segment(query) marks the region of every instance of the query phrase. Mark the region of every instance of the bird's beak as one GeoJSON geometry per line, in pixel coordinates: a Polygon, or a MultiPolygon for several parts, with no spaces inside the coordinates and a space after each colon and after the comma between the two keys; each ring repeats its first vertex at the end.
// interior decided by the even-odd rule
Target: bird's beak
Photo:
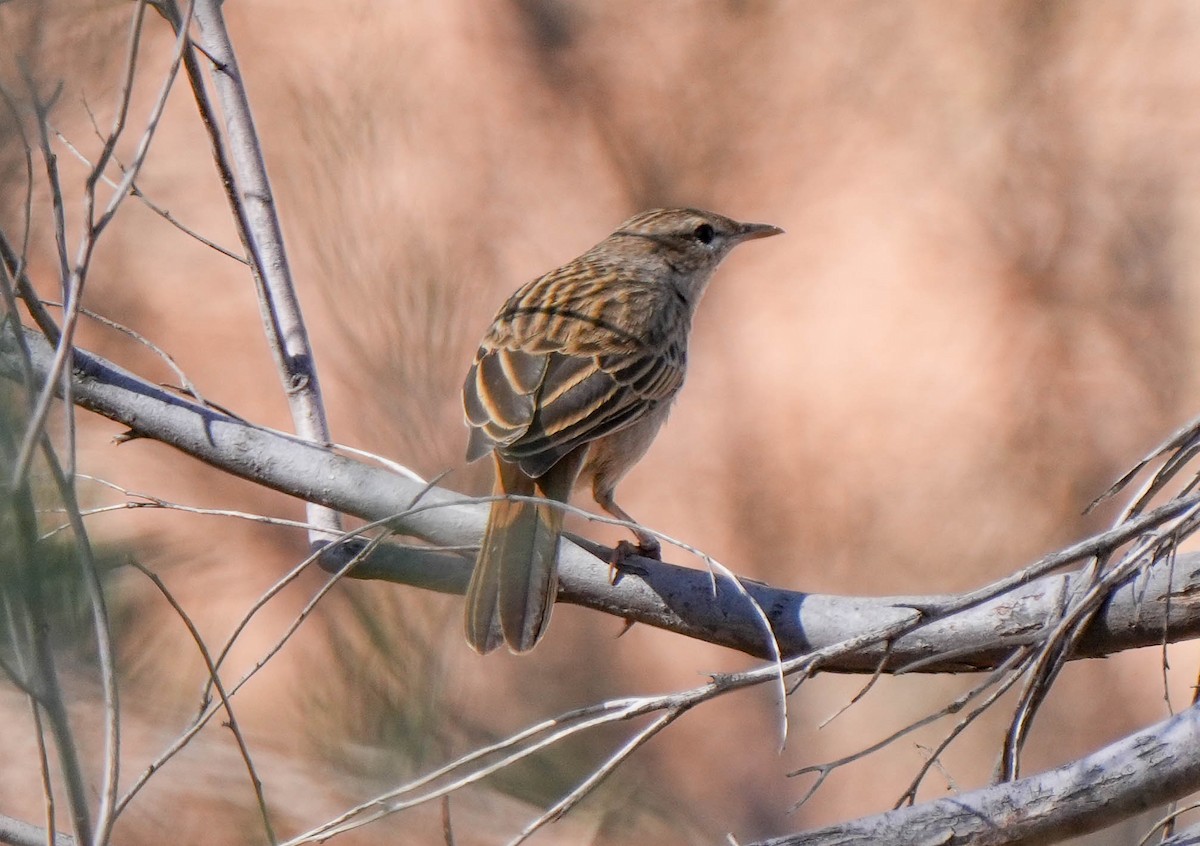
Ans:
{"type": "Polygon", "coordinates": [[[768,237],[784,233],[783,229],[769,224],[749,223],[742,223],[736,237],[737,241],[756,239],[768,237]]]}

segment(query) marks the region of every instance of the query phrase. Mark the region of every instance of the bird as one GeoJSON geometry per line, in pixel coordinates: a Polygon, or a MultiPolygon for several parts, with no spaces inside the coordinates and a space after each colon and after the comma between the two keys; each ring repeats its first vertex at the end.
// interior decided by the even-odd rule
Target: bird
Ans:
{"type": "Polygon", "coordinates": [[[639,544],[619,543],[615,556],[660,557],[660,544],[614,500],[616,485],[649,449],[685,379],[689,333],[696,308],[717,266],[738,243],[783,233],[776,225],[745,223],[695,208],[666,208],[637,213],[584,254],[520,287],[497,312],[477,351],[463,386],[464,415],[470,431],[466,457],[469,463],[491,453],[495,468],[494,499],[466,595],[465,630],[469,645],[482,655],[505,643],[514,654],[530,651],[544,635],[557,593],[557,554],[566,503],[575,486],[590,483],[594,500],[605,511],[631,526],[639,544]]]}

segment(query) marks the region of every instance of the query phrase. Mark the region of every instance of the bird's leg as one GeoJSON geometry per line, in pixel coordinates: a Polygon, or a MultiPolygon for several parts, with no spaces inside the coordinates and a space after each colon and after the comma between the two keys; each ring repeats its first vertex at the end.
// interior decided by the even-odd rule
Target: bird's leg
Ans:
{"type": "Polygon", "coordinates": [[[596,502],[607,512],[613,516],[630,524],[630,528],[639,541],[636,545],[624,540],[620,541],[615,548],[610,563],[610,582],[615,584],[621,571],[626,568],[629,559],[635,556],[657,560],[661,560],[661,545],[656,537],[637,526],[637,521],[615,502],[612,490],[595,490],[594,494],[596,502]]]}
{"type": "Polygon", "coordinates": [[[634,546],[626,541],[620,542],[631,550],[636,552],[639,556],[661,561],[661,545],[656,537],[639,526],[636,520],[615,502],[612,491],[598,491],[596,495],[596,501],[605,511],[630,525],[630,529],[638,539],[638,545],[634,546]]]}

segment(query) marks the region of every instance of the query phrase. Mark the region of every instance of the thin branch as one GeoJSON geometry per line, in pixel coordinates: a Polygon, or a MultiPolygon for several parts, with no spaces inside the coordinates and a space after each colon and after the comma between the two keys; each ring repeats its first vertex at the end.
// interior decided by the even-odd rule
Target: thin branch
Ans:
{"type": "MultiPolygon", "coordinates": [[[[321,550],[312,553],[272,585],[253,603],[239,621],[218,654],[214,666],[220,668],[242,634],[256,615],[261,610],[288,585],[294,582],[299,575],[325,551],[321,550]]],[[[292,622],[285,633],[255,666],[264,666],[268,659],[279,651],[307,617],[316,604],[357,561],[366,556],[382,541],[382,536],[370,539],[365,547],[358,549],[348,562],[332,575],[292,622]]],[[[343,544],[378,526],[368,525],[346,534],[336,542],[343,544]]],[[[207,706],[211,696],[210,684],[206,684],[201,696],[203,706],[207,706]]]]}
{"type": "MultiPolygon", "coordinates": [[[[770,663],[748,671],[714,676],[709,684],[675,693],[644,697],[633,697],[574,710],[555,719],[524,730],[497,744],[477,750],[427,775],[349,810],[338,817],[284,844],[288,846],[325,839],[405,809],[434,800],[478,780],[570,735],[601,725],[657,713],[671,716],[663,726],[700,704],[735,691],[774,682],[780,672],[807,676],[826,662],[860,649],[866,644],[883,641],[893,637],[905,623],[893,623],[791,659],[781,665],[770,663]],[[479,763],[492,754],[510,748],[514,750],[497,761],[479,763]],[[449,780],[427,790],[421,789],[443,779],[449,780]],[[409,794],[417,794],[409,799],[398,799],[409,794]]],[[[602,767],[602,776],[609,773],[661,727],[657,723],[622,746],[602,767]]],[[[600,782],[589,777],[564,799],[561,810],[565,811],[600,782]]]]}
{"type": "MultiPolygon", "coordinates": [[[[25,262],[22,256],[17,253],[0,230],[0,261],[11,278],[17,294],[25,305],[31,316],[46,339],[52,344],[56,344],[60,334],[60,330],[41,303],[37,293],[25,272],[25,262]]],[[[14,328],[13,331],[23,335],[23,329],[14,328]]],[[[24,346],[24,338],[19,342],[24,346]]]]}
{"type": "Polygon", "coordinates": [[[1168,482],[1197,450],[1197,440],[1200,436],[1200,418],[1196,418],[1183,425],[1146,455],[1089,505],[1088,512],[1118,493],[1130,484],[1134,478],[1158,458],[1169,453],[1173,453],[1133,498],[1125,513],[1135,513],[1142,508],[1149,499],[1168,482]]]}
{"type": "MultiPolygon", "coordinates": [[[[81,306],[79,310],[81,315],[125,335],[148,349],[161,360],[178,378],[182,390],[205,406],[213,407],[204,397],[171,355],[152,341],[129,327],[81,306]]],[[[48,306],[62,308],[63,304],[43,299],[44,304],[48,306]]]]}
{"type": "Polygon", "coordinates": [[[20,554],[19,559],[27,569],[27,589],[20,592],[19,599],[22,605],[24,637],[29,649],[29,659],[17,668],[25,681],[25,690],[45,712],[57,754],[60,771],[66,787],[67,804],[76,836],[84,846],[91,843],[93,835],[84,778],[65,702],[59,681],[53,650],[49,641],[50,627],[45,615],[42,574],[36,567],[36,518],[29,489],[27,482],[10,493],[8,505],[12,510],[16,530],[14,535],[20,554]]]}
{"type": "MultiPolygon", "coordinates": [[[[1002,691],[1012,684],[1005,681],[1011,669],[1025,659],[1026,651],[1017,651],[1003,664],[991,673],[986,679],[939,710],[907,724],[881,739],[846,756],[820,764],[806,766],[789,773],[789,778],[813,773],[817,773],[817,779],[801,799],[792,806],[793,812],[808,802],[828,777],[836,770],[877,752],[909,734],[946,716],[957,713],[992,687],[1000,683],[1002,691]]],[[[948,739],[931,755],[921,776],[949,744],[948,739]]],[[[998,695],[994,694],[985,699],[985,706],[994,701],[998,695]]],[[[950,740],[957,736],[958,732],[952,732],[950,740]]],[[[963,722],[974,720],[973,715],[963,722]]],[[[909,791],[916,791],[915,783],[909,791]]],[[[981,714],[985,707],[977,709],[981,714]]]]}
{"type": "MultiPolygon", "coordinates": [[[[0,659],[0,668],[14,685],[28,697],[38,755],[39,772],[41,777],[45,819],[47,828],[42,842],[51,843],[56,831],[55,799],[49,752],[46,740],[46,729],[42,717],[42,707],[39,701],[39,693],[32,685],[33,674],[24,647],[32,642],[33,634],[27,597],[19,605],[9,593],[0,594],[0,601],[8,627],[8,638],[13,650],[15,666],[10,666],[7,661],[0,659]]],[[[5,842],[3,838],[3,822],[0,820],[0,842],[5,842]]]]}
{"type": "MultiPolygon", "coordinates": [[[[83,289],[98,238],[115,215],[144,161],[165,107],[167,98],[179,68],[186,42],[185,33],[182,29],[177,38],[175,54],[140,140],[131,166],[99,218],[94,218],[96,182],[107,163],[107,154],[102,154],[86,183],[85,200],[85,225],[73,267],[67,266],[65,220],[61,210],[62,196],[54,155],[50,148],[48,107],[38,103],[37,111],[39,133],[54,198],[56,240],[59,244],[60,266],[65,314],[55,358],[26,427],[26,432],[12,470],[13,482],[23,479],[28,470],[34,448],[44,427],[50,401],[59,389],[59,383],[73,353],[73,340],[83,289]]],[[[144,14],[146,0],[139,0],[134,16],[128,62],[128,72],[113,130],[105,146],[106,151],[115,145],[124,129],[144,14]]],[[[68,438],[68,476],[74,471],[73,438],[68,438]]],[[[60,387],[69,400],[70,384],[69,379],[60,387]]],[[[190,2],[183,24],[185,30],[191,14],[190,2]]]]}
{"type": "Polygon", "coordinates": [[[120,95],[112,128],[104,140],[101,153],[87,178],[85,195],[88,208],[87,223],[89,229],[93,228],[93,220],[91,215],[96,183],[106,168],[124,131],[131,103],[136,71],[137,61],[144,24],[147,5],[146,0],[137,0],[131,24],[130,41],[126,54],[126,64],[123,84],[119,87],[120,95]]]}
{"type": "MultiPolygon", "coordinates": [[[[308,530],[313,527],[305,522],[229,509],[217,509],[192,506],[167,500],[153,495],[134,491],[107,480],[85,474],[78,474],[76,479],[84,479],[115,491],[129,498],[127,502],[84,510],[80,512],[83,517],[126,510],[155,509],[168,510],[204,516],[227,517],[270,526],[308,530]]],[[[39,538],[45,540],[70,527],[69,522],[46,531],[39,538]]]]}
{"type": "Polygon", "coordinates": [[[205,664],[211,682],[217,693],[227,717],[226,723],[234,737],[248,773],[268,840],[272,845],[278,842],[270,818],[261,780],[258,775],[247,744],[236,718],[231,702],[203,638],[189,616],[158,576],[135,559],[129,562],[152,582],[185,625],[205,664]]]}
{"type": "Polygon", "coordinates": [[[773,662],[745,672],[714,676],[708,684],[675,693],[622,699],[577,709],[524,730],[496,744],[476,750],[428,774],[362,804],[284,844],[288,846],[323,840],[412,807],[434,800],[481,779],[567,737],[598,726],[658,713],[656,721],[621,746],[602,766],[555,806],[556,813],[563,813],[585,795],[657,731],[700,704],[729,693],[776,681],[779,673],[807,675],[827,661],[862,648],[865,643],[886,640],[894,635],[899,626],[891,624],[787,661],[781,666],[773,662]],[[490,758],[500,752],[504,753],[497,761],[490,758]]]}
{"type": "Polygon", "coordinates": [[[1019,754],[1031,726],[1034,715],[1047,694],[1054,679],[1094,619],[1117,586],[1127,582],[1155,562],[1166,568],[1170,578],[1179,541],[1193,530],[1188,522],[1200,506],[1194,505],[1180,517],[1179,522],[1147,534],[1125,552],[1119,563],[1103,572],[1101,558],[1081,573],[1071,599],[1058,621],[1039,646],[1039,653],[1028,670],[1029,682],[1022,694],[1005,740],[1001,762],[1000,779],[1014,779],[1019,772],[1019,754]]]}
{"type": "Polygon", "coordinates": [[[1192,753],[1200,742],[1200,708],[1194,706],[1169,719],[1131,735],[1081,759],[1043,773],[840,824],[756,842],[750,846],[854,846],[885,843],[895,846],[916,846],[929,843],[958,844],[981,842],[993,844],[1047,843],[1100,830],[1134,814],[1200,789],[1200,757],[1192,753]]]}
{"type": "MultiPolygon", "coordinates": [[[[1021,678],[1020,673],[1009,673],[981,703],[966,714],[929,753],[925,761],[913,777],[909,785],[893,806],[898,808],[906,804],[913,804],[916,800],[916,794],[930,769],[939,763],[941,755],[965,730],[992,707],[996,701],[1015,685],[1021,678]]],[[[1014,654],[1014,666],[1018,666],[1027,660],[1030,651],[1028,648],[1014,654]]]]}
{"type": "Polygon", "coordinates": [[[510,842],[510,846],[517,846],[546,825],[559,819],[573,808],[596,788],[639,748],[675,721],[684,711],[676,709],[669,709],[628,740],[597,767],[578,785],[541,815],[526,826],[515,839],[510,842]]]}
{"type": "Polygon", "coordinates": [[[63,473],[49,440],[44,438],[43,453],[71,524],[84,585],[90,606],[102,687],[105,719],[104,744],[104,776],[101,782],[98,814],[91,843],[102,846],[108,842],[115,819],[115,807],[118,784],[120,752],[120,718],[114,647],[109,626],[109,620],[98,568],[71,482],[63,473]]]}
{"type": "MultiPolygon", "coordinates": [[[[711,684],[703,687],[668,695],[612,700],[572,711],[529,727],[493,744],[475,750],[425,775],[352,808],[337,817],[286,842],[283,846],[299,846],[304,843],[319,842],[377,821],[391,815],[443,797],[463,787],[476,782],[568,737],[599,726],[635,719],[650,713],[663,712],[648,729],[653,733],[665,716],[672,715],[669,721],[698,704],[724,692],[717,685],[711,684]]],[[[606,763],[605,774],[631,754],[637,746],[627,743],[606,763]]],[[[598,783],[589,778],[580,786],[590,789],[598,783]]],[[[644,728],[634,739],[647,736],[644,728]]],[[[567,798],[576,797],[577,788],[567,798]]]]}
{"type": "MultiPolygon", "coordinates": [[[[69,407],[71,403],[69,382],[59,383],[70,348],[68,329],[64,326],[55,340],[57,347],[52,365],[48,370],[40,392],[26,423],[26,431],[13,463],[9,486],[15,488],[24,482],[34,450],[39,442],[51,401],[57,391],[61,391],[69,407]]],[[[66,220],[61,180],[58,171],[57,160],[51,148],[47,131],[49,109],[62,91],[60,87],[48,103],[43,103],[36,91],[35,84],[31,78],[27,78],[27,85],[33,100],[38,129],[39,145],[47,175],[51,196],[55,238],[59,265],[60,282],[65,302],[72,302],[73,282],[66,249],[66,220]]]]}
{"type": "MultiPolygon", "coordinates": [[[[13,466],[11,485],[24,485],[35,443],[40,442],[72,527],[93,619],[102,683],[105,715],[104,764],[97,819],[89,841],[100,846],[109,842],[115,817],[120,755],[120,720],[114,656],[102,587],[74,492],[74,404],[70,402],[71,381],[69,373],[73,347],[73,338],[84,284],[97,239],[115,213],[124,196],[120,187],[99,219],[93,219],[96,181],[124,130],[129,107],[146,8],[145,0],[139,0],[132,17],[127,69],[113,128],[95,168],[87,179],[85,193],[85,226],[74,268],[62,275],[64,290],[64,320],[55,357],[29,420],[13,466]],[[59,388],[60,377],[62,394],[67,398],[67,461],[65,473],[43,431],[50,400],[59,388]]],[[[39,106],[37,110],[39,133],[56,197],[56,234],[60,250],[60,270],[65,271],[65,222],[61,213],[61,187],[58,183],[53,153],[49,151],[48,112],[39,106]]],[[[176,48],[176,56],[152,112],[127,178],[132,181],[144,160],[178,67],[184,41],[181,37],[176,48]]]]}
{"type": "MultiPolygon", "coordinates": [[[[249,255],[254,267],[264,329],[275,358],[298,436],[327,447],[332,441],[319,383],[316,362],[293,281],[263,153],[234,49],[224,21],[220,0],[195,0],[201,47],[214,64],[214,84],[226,121],[228,152],[236,170],[235,191],[229,194],[238,207],[237,219],[245,223],[247,239],[252,246],[249,255]]],[[[341,517],[335,510],[307,502],[308,522],[325,527],[325,531],[312,533],[309,543],[315,547],[341,534],[341,517]]]]}
{"type": "Polygon", "coordinates": [[[40,706],[35,697],[30,696],[30,703],[31,718],[33,722],[38,754],[39,770],[41,778],[44,801],[44,812],[46,823],[46,833],[45,842],[50,843],[54,842],[57,836],[57,824],[55,814],[55,802],[49,754],[46,742],[46,734],[42,719],[40,706]]]}
{"type": "MultiPolygon", "coordinates": [[[[18,254],[8,242],[4,234],[0,230],[0,266],[3,270],[3,286],[7,320],[13,321],[13,330],[19,332],[19,316],[14,298],[19,295],[27,304],[33,302],[30,312],[33,318],[52,341],[57,338],[57,329],[38,303],[32,288],[25,276],[30,238],[32,233],[34,180],[33,150],[25,129],[21,114],[14,99],[4,86],[0,84],[0,96],[11,115],[12,125],[17,128],[22,144],[25,184],[23,203],[23,226],[21,250],[18,254]]],[[[26,391],[32,392],[33,387],[31,379],[26,378],[26,391]]]]}
{"type": "MultiPolygon", "coordinates": [[[[248,259],[206,237],[180,221],[168,210],[155,202],[139,188],[135,180],[129,184],[128,193],[140,201],[152,212],[193,240],[243,265],[249,265],[248,259]]],[[[94,163],[60,131],[54,130],[55,137],[82,163],[91,169],[95,167],[94,163]]],[[[118,191],[121,184],[103,173],[99,180],[109,187],[118,191]]],[[[128,173],[128,169],[114,153],[112,160],[124,175],[128,173]]]]}
{"type": "Polygon", "coordinates": [[[32,392],[34,385],[30,354],[21,327],[16,300],[15,287],[15,280],[11,277],[7,261],[0,260],[0,294],[3,298],[5,310],[4,321],[18,340],[18,356],[21,362],[21,383],[27,395],[32,392]]]}
{"type": "MultiPolygon", "coordinates": [[[[198,715],[187,729],[143,771],[117,803],[116,810],[118,815],[123,811],[154,774],[188,744],[222,707],[222,703],[214,703],[208,698],[206,685],[205,700],[198,715]]],[[[355,565],[357,560],[352,558],[340,572],[333,574],[301,610],[285,632],[265,654],[231,687],[227,689],[223,701],[228,701],[265,666],[282,648],[308,617],[317,604],[338,581],[343,573],[355,565]]],[[[294,575],[310,564],[321,554],[317,551],[311,554],[292,571],[294,575]]],[[[212,663],[214,673],[219,671],[221,657],[212,663]]]]}
{"type": "MultiPolygon", "coordinates": [[[[166,103],[179,71],[187,45],[186,31],[193,13],[193,4],[188,1],[177,36],[171,61],[151,110],[133,157],[100,217],[91,224],[89,234],[93,242],[112,220],[126,197],[130,195],[132,186],[141,170],[166,107],[166,103]]],[[[102,175],[123,125],[123,121],[110,135],[111,145],[106,144],[107,154],[102,154],[89,176],[88,183],[89,195],[94,194],[95,184],[102,175]]],[[[135,25],[135,32],[140,30],[140,15],[144,10],[145,0],[139,0],[139,21],[135,25]]],[[[136,51],[136,43],[132,46],[131,55],[136,51]]]]}

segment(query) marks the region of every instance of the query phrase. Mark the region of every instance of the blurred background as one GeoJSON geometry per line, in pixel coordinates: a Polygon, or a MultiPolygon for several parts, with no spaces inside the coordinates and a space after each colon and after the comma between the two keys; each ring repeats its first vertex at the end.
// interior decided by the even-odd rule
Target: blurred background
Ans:
{"type": "MultiPolygon", "coordinates": [[[[489,468],[464,465],[459,385],[492,312],[516,286],[584,251],[636,210],[686,204],[784,227],[788,235],[742,248],[723,265],[696,319],[688,385],[652,451],[622,486],[621,503],[644,523],[700,547],[741,575],[808,592],[926,595],[977,587],[1108,524],[1115,507],[1082,518],[1083,509],[1133,462],[1200,409],[1195,371],[1200,219],[1200,7],[1186,2],[872,2],[447,0],[402,3],[244,0],[225,8],[263,141],[337,441],[383,454],[466,493],[486,492],[489,468]]],[[[544,641],[529,657],[475,656],[461,638],[461,600],[382,583],[342,583],[236,702],[281,835],[289,835],[506,732],[600,698],[694,687],[710,672],[750,667],[746,657],[655,631],[563,606],[544,641]]],[[[716,843],[729,831],[741,842],[888,809],[952,722],[919,732],[832,776],[807,806],[790,811],[811,782],[788,771],[850,753],[948,702],[974,680],[939,676],[882,680],[867,699],[819,730],[866,680],[817,676],[789,700],[790,738],[781,754],[775,694],[750,690],[703,707],[657,738],[540,843],[716,843]]],[[[122,562],[133,556],[159,573],[212,644],[222,643],[253,601],[307,553],[304,533],[222,518],[140,510],[97,515],[88,523],[113,567],[107,578],[120,651],[126,784],[191,720],[205,675],[193,642],[152,584],[122,562]]],[[[130,200],[100,245],[84,302],[167,348],[207,398],[263,425],[291,429],[247,271],[130,200]]],[[[87,156],[96,156],[118,100],[132,3],[15,0],[0,7],[0,79],[17,100],[27,97],[21,63],[46,95],[62,84],[50,123],[87,156]]],[[[251,791],[230,734],[215,723],[158,774],[117,824],[117,842],[262,842],[251,791]]],[[[1034,728],[1023,772],[1056,766],[1166,715],[1160,650],[1068,666],[1034,728]]],[[[154,442],[112,443],[120,426],[80,413],[80,471],[176,502],[304,519],[301,503],[231,480],[154,442]]],[[[590,770],[625,734],[610,730],[579,738],[456,796],[451,805],[457,844],[501,843],[590,770]]],[[[189,90],[178,83],[138,187],[180,221],[232,249],[238,243],[189,90]]],[[[0,685],[0,812],[36,822],[42,806],[28,705],[15,689],[0,685]]],[[[920,794],[923,799],[987,782],[1012,704],[1006,700],[946,754],[920,794]]],[[[100,761],[99,689],[85,634],[62,643],[74,716],[89,765],[100,761]]],[[[255,662],[325,579],[312,572],[265,608],[233,655],[232,677],[255,662]]],[[[0,119],[0,222],[12,238],[24,227],[25,160],[17,123],[6,109],[0,119]]],[[[151,14],[133,98],[134,127],[145,121],[171,54],[172,33],[151,14]]],[[[42,164],[36,157],[30,272],[56,300],[57,263],[42,164]]],[[[399,815],[334,842],[441,842],[439,809],[399,815]]],[[[81,343],[153,380],[175,382],[169,369],[125,336],[88,324],[81,343]]],[[[56,138],[70,225],[77,226],[86,167],[56,138]]],[[[1189,645],[1171,649],[1174,703],[1187,703],[1200,654],[1189,645]]],[[[81,479],[85,505],[122,501],[113,491],[81,479]]],[[[1082,842],[1135,842],[1144,820],[1082,842]]],[[[608,541],[621,534],[581,522],[574,528],[608,541]]],[[[138,130],[117,151],[129,162],[138,130]]]]}

